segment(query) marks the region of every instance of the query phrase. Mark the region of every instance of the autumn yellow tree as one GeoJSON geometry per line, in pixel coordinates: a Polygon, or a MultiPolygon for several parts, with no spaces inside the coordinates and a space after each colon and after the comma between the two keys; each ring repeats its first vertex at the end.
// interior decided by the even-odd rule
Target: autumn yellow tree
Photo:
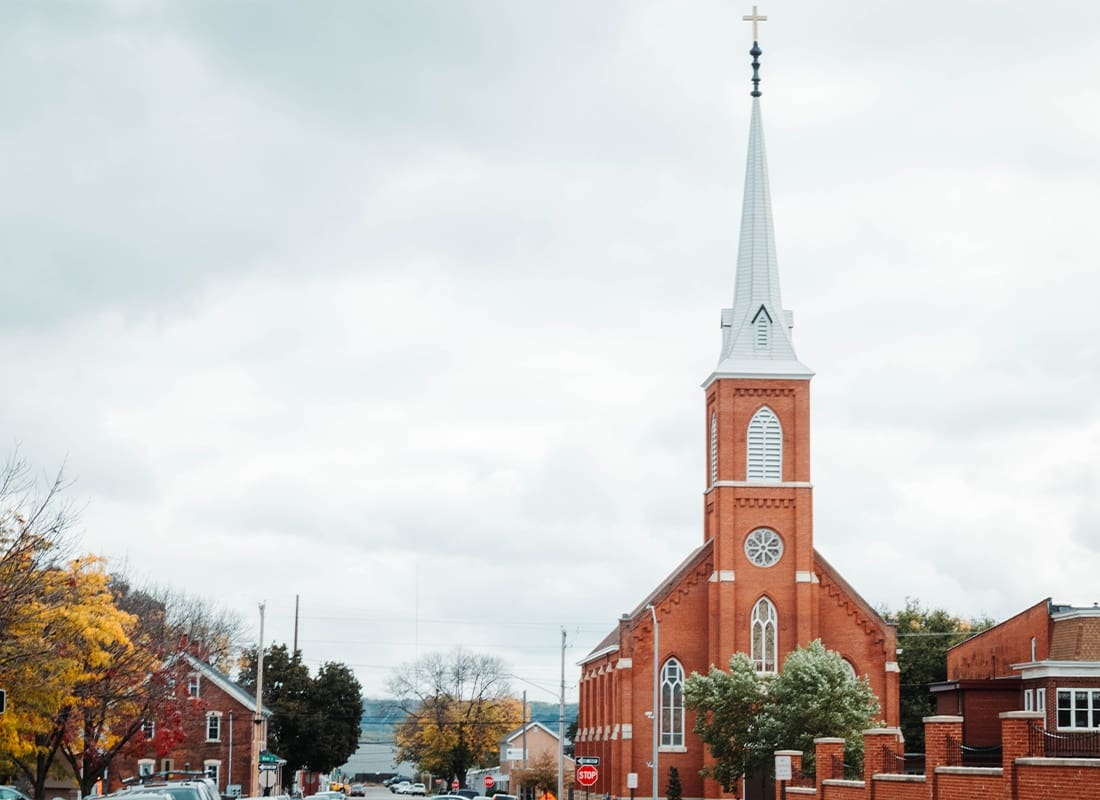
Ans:
{"type": "Polygon", "coordinates": [[[397,669],[389,681],[388,688],[408,717],[396,728],[397,760],[417,762],[420,769],[464,784],[467,769],[497,763],[499,742],[509,732],[522,723],[522,704],[512,695],[503,662],[498,658],[475,654],[459,648],[448,655],[432,654],[397,669]]]}
{"type": "MultiPolygon", "coordinates": [[[[7,754],[13,767],[32,785],[35,798],[40,798],[59,751],[72,737],[81,735],[80,717],[92,693],[86,689],[118,664],[120,657],[130,657],[134,649],[128,633],[135,619],[116,608],[102,561],[91,556],[42,571],[38,578],[39,593],[29,601],[23,617],[8,632],[29,653],[48,653],[48,657],[18,659],[6,667],[4,677],[11,701],[0,722],[0,749],[7,754]]],[[[97,740],[81,746],[97,748],[110,741],[111,732],[97,740]]]]}

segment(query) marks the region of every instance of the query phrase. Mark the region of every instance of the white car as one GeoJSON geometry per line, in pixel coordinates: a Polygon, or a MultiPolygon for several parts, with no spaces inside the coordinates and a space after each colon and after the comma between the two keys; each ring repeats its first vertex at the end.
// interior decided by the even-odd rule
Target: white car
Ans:
{"type": "Polygon", "coordinates": [[[426,785],[418,782],[405,785],[399,785],[396,792],[396,794],[426,796],[426,785]]]}

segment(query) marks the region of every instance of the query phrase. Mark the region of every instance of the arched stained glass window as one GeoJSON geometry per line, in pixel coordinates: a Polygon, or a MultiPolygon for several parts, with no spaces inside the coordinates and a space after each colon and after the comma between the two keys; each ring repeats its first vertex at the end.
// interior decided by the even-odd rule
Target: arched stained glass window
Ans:
{"type": "Polygon", "coordinates": [[[777,616],[775,606],[766,598],[761,598],[753,608],[751,627],[751,658],[757,671],[767,673],[777,673],[777,616]]]}
{"type": "Polygon", "coordinates": [[[661,707],[660,746],[680,747],[684,745],[684,669],[678,660],[671,658],[661,668],[661,707]]]}
{"type": "Polygon", "coordinates": [[[778,418],[770,408],[764,406],[757,411],[749,422],[747,436],[747,480],[755,482],[780,482],[782,478],[782,431],[778,418]]]}

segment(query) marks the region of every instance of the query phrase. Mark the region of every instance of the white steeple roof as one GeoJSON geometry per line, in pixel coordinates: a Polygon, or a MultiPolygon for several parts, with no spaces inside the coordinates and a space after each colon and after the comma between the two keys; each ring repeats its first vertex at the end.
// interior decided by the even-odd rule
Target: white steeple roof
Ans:
{"type": "Polygon", "coordinates": [[[797,359],[792,340],[793,314],[782,308],[768,176],[759,97],[753,99],[733,308],[722,310],[721,320],[723,341],[719,364],[703,386],[721,377],[747,377],[809,379],[814,373],[797,359]]]}

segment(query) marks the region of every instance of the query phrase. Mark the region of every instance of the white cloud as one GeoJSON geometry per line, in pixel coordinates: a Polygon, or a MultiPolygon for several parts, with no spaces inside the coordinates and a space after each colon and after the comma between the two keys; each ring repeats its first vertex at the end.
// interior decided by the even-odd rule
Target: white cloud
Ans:
{"type": "MultiPolygon", "coordinates": [[[[0,234],[6,243],[0,353],[15,388],[0,401],[0,423],[44,471],[65,462],[83,504],[84,545],[125,560],[130,570],[201,591],[254,619],[256,602],[268,599],[270,637],[290,640],[294,594],[302,596],[301,640],[308,659],[350,662],[372,694],[381,691],[389,670],[419,653],[463,643],[504,656],[525,680],[556,687],[560,624],[580,657],[698,543],[704,448],[701,382],[718,357],[718,310],[731,302],[748,111],[749,45],[741,11],[720,3],[359,3],[270,7],[122,2],[0,10],[0,148],[0,234]]],[[[1095,276],[1097,187],[1096,8],[1067,0],[1048,6],[1049,19],[975,0],[899,8],[865,1],[837,10],[803,0],[764,10],[764,106],[785,304],[796,311],[798,353],[814,370],[814,475],[817,546],[873,604],[900,605],[908,595],[961,614],[1008,615],[1044,596],[1085,604],[1098,558],[1095,276]]]]}

